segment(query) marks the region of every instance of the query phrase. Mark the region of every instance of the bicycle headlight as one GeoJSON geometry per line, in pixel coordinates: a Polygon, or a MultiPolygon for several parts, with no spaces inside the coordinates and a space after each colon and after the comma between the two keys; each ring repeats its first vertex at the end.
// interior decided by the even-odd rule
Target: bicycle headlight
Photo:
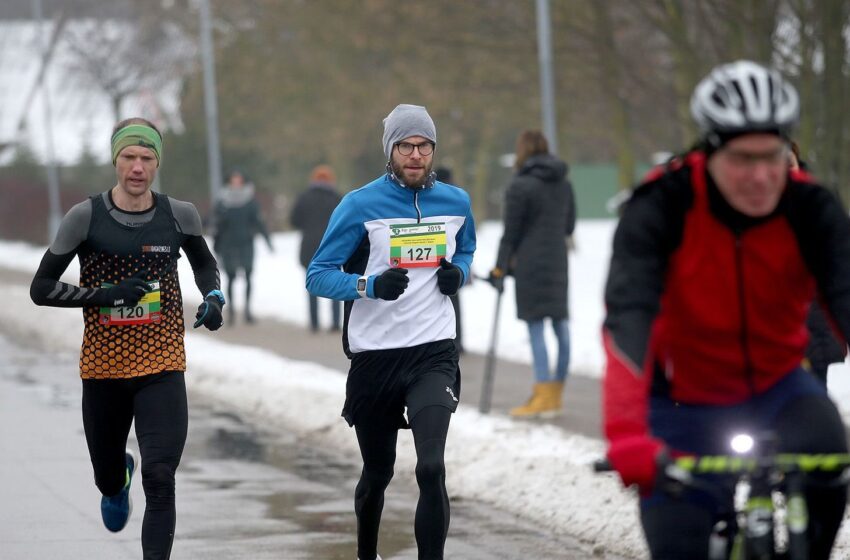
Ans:
{"type": "Polygon", "coordinates": [[[730,444],[733,451],[738,454],[748,454],[754,449],[754,439],[751,435],[744,433],[733,435],[730,444]]]}

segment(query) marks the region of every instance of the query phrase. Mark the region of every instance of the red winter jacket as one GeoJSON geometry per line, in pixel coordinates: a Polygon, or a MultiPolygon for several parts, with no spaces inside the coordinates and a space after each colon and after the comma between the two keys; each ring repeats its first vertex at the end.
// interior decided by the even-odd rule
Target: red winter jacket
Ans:
{"type": "Polygon", "coordinates": [[[729,207],[707,174],[703,152],[693,152],[649,178],[633,195],[618,226],[606,290],[607,315],[603,334],[607,357],[604,385],[604,430],[609,439],[647,433],[648,395],[661,394],[684,404],[734,405],[765,391],[800,364],[809,337],[804,322],[817,287],[846,338],[850,331],[850,221],[833,195],[803,173],[792,173],[777,211],[764,218],[749,218],[729,207]]]}

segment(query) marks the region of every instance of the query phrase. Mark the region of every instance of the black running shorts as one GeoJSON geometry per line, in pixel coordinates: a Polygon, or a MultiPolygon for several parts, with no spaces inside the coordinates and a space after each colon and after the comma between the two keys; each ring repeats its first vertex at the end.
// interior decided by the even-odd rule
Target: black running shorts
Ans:
{"type": "Polygon", "coordinates": [[[352,358],[346,386],[346,400],[341,414],[351,426],[363,422],[387,421],[396,423],[401,428],[409,427],[403,413],[406,406],[408,420],[425,407],[435,405],[444,406],[454,412],[457,408],[460,395],[460,370],[458,364],[458,354],[453,340],[448,339],[407,348],[358,352],[352,358]]]}

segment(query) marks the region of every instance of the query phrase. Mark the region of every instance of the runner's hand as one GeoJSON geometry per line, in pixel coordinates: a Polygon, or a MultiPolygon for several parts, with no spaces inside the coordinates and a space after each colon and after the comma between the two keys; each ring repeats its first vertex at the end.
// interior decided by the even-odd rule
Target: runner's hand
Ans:
{"type": "Polygon", "coordinates": [[[409,283],[408,272],[406,268],[390,268],[375,278],[373,290],[376,298],[387,300],[397,300],[406,289],[409,283]]]}
{"type": "Polygon", "coordinates": [[[440,267],[437,271],[437,282],[441,293],[448,296],[456,295],[461,286],[463,279],[463,275],[461,269],[457,266],[448,261],[443,257],[440,261],[440,267]]]}
{"type": "Polygon", "coordinates": [[[621,438],[611,441],[607,455],[608,460],[620,476],[624,486],[637,485],[643,495],[650,493],[654,486],[658,476],[659,460],[666,453],[666,447],[661,441],[646,435],[640,435],[621,438]]]}
{"type": "Polygon", "coordinates": [[[142,297],[152,289],[145,279],[149,271],[145,270],[141,270],[129,277],[124,279],[114,286],[104,289],[104,302],[107,307],[132,307],[136,305],[142,297]]]}
{"type": "Polygon", "coordinates": [[[214,331],[219,329],[223,324],[222,309],[224,302],[224,298],[220,291],[214,290],[207,295],[204,301],[200,305],[196,314],[196,320],[192,328],[197,328],[203,325],[209,330],[214,331]]]}

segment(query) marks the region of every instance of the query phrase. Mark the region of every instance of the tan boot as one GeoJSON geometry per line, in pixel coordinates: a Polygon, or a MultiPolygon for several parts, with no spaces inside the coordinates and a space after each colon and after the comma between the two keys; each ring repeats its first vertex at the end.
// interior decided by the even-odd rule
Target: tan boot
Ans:
{"type": "Polygon", "coordinates": [[[546,383],[534,383],[532,395],[524,405],[510,409],[510,415],[519,418],[536,418],[542,411],[546,409],[546,398],[544,397],[545,387],[546,383]]]}
{"type": "Polygon", "coordinates": [[[539,418],[554,418],[563,415],[563,401],[562,399],[564,384],[563,382],[550,382],[542,384],[542,395],[545,400],[542,409],[539,414],[539,418]]]}

